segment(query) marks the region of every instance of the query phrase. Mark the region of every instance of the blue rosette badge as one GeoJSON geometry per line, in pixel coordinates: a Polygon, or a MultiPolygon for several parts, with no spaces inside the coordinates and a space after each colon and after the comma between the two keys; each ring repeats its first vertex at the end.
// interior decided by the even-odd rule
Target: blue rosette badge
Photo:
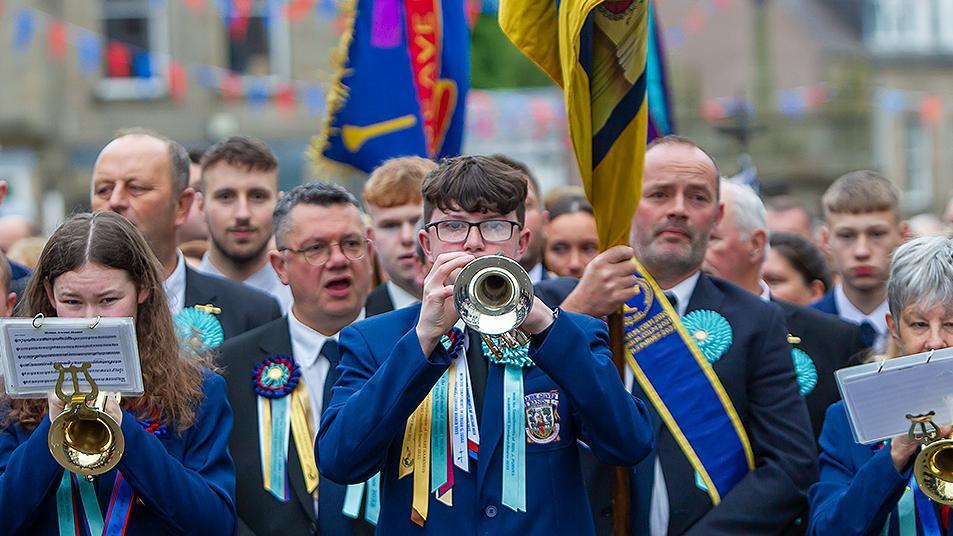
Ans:
{"type": "Polygon", "coordinates": [[[727,320],[717,312],[709,310],[696,310],[685,315],[681,320],[689,335],[707,360],[709,364],[714,364],[726,353],[733,340],[732,328],[727,320]]]}
{"type": "Polygon", "coordinates": [[[252,383],[255,391],[258,395],[270,399],[280,398],[289,395],[294,390],[298,383],[301,375],[300,368],[291,357],[284,355],[273,355],[259,363],[252,372],[252,383]]]}
{"type": "Polygon", "coordinates": [[[173,320],[176,334],[182,347],[188,352],[199,354],[218,348],[224,342],[224,333],[220,322],[216,316],[208,312],[193,308],[186,308],[176,314],[173,320]]]}
{"type": "Polygon", "coordinates": [[[303,449],[299,439],[303,436],[310,438],[304,404],[311,404],[306,397],[302,399],[296,389],[301,379],[301,369],[290,356],[278,354],[270,356],[256,365],[251,373],[251,384],[258,397],[258,416],[259,438],[263,445],[260,449],[261,464],[264,488],[281,502],[289,501],[287,481],[287,457],[289,450],[289,439],[293,429],[304,478],[310,492],[317,488],[317,472],[312,449],[303,449]]]}

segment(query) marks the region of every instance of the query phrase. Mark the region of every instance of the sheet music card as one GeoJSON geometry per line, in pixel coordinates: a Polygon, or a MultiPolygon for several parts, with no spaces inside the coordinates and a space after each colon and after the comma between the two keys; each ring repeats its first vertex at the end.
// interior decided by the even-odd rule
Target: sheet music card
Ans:
{"type": "Polygon", "coordinates": [[[878,442],[907,432],[912,424],[905,415],[925,414],[934,410],[933,422],[938,426],[953,424],[953,347],[932,352],[917,354],[845,368],[835,372],[839,390],[846,407],[855,439],[858,443],[867,444],[878,442]]]}
{"type": "MultiPolygon", "coordinates": [[[[91,376],[101,391],[114,392],[130,395],[141,395],[143,390],[134,320],[130,318],[48,318],[0,318],[0,355],[6,392],[14,398],[43,398],[54,391],[59,374],[53,364],[78,365],[89,361],[91,376]]],[[[63,389],[72,390],[68,374],[63,389]]],[[[81,388],[88,388],[85,381],[81,381],[81,388]]]]}

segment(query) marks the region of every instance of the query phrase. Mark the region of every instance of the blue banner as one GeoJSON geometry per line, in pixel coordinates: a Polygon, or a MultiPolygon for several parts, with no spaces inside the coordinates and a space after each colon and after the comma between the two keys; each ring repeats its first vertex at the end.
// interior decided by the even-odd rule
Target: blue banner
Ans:
{"type": "Polygon", "coordinates": [[[354,11],[351,26],[344,34],[338,50],[340,77],[328,97],[326,124],[313,145],[315,158],[349,165],[368,173],[386,159],[412,155],[435,159],[459,155],[462,143],[466,96],[469,86],[470,53],[469,46],[470,34],[465,15],[463,0],[355,0],[351,7],[354,11]]]}

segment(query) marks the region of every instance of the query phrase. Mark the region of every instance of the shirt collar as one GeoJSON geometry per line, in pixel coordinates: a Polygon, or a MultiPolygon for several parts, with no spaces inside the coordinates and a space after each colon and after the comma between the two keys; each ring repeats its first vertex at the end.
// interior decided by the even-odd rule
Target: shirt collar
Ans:
{"type": "Polygon", "coordinates": [[[417,303],[421,301],[391,281],[385,283],[387,292],[395,309],[400,309],[417,303]]]}
{"type": "Polygon", "coordinates": [[[538,263],[527,272],[533,284],[539,283],[542,280],[544,267],[542,263],[538,263]]]}
{"type": "Polygon", "coordinates": [[[669,289],[664,289],[664,292],[674,294],[677,301],[677,311],[680,316],[684,316],[693,293],[702,272],[696,271],[693,275],[669,289]]]}
{"type": "Polygon", "coordinates": [[[208,251],[203,255],[199,265],[197,269],[201,272],[206,274],[215,275],[220,277],[224,277],[224,275],[210,260],[208,251]]]}
{"type": "Polygon", "coordinates": [[[177,251],[177,264],[171,275],[164,281],[163,285],[169,305],[170,310],[174,316],[184,308],[186,279],[186,270],[184,256],[180,251],[177,251]]]}
{"type": "Polygon", "coordinates": [[[840,317],[857,324],[861,324],[865,321],[869,322],[877,331],[880,336],[885,335],[888,330],[886,322],[886,314],[889,313],[889,307],[886,298],[870,315],[866,315],[858,309],[850,302],[843,289],[842,284],[837,284],[834,290],[834,297],[838,312],[840,317]]]}
{"type": "MultiPolygon", "coordinates": [[[[311,351],[302,353],[301,355],[295,355],[295,360],[302,366],[311,366],[315,361],[325,342],[329,339],[337,341],[339,332],[329,336],[327,336],[313,329],[302,322],[296,317],[292,309],[288,314],[289,333],[293,347],[314,349],[311,351]]],[[[365,319],[365,312],[363,307],[358,316],[352,323],[365,319]]]]}

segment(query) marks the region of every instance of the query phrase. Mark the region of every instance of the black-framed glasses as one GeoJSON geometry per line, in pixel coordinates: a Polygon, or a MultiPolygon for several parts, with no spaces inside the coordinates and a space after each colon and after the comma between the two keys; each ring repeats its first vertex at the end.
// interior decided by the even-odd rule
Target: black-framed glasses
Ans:
{"type": "Polygon", "coordinates": [[[470,222],[462,220],[448,220],[429,223],[425,229],[435,228],[438,240],[448,243],[457,243],[466,241],[473,227],[477,227],[483,240],[487,242],[502,242],[510,239],[513,233],[513,229],[522,226],[517,222],[508,220],[497,219],[478,222],[470,222]]]}
{"type": "Polygon", "coordinates": [[[279,251],[286,251],[303,255],[306,261],[313,266],[320,266],[326,263],[330,259],[332,247],[338,246],[345,257],[354,261],[362,259],[367,255],[367,246],[370,242],[370,239],[360,238],[348,238],[336,243],[327,243],[319,242],[302,249],[296,249],[285,247],[279,248],[279,251]]]}

